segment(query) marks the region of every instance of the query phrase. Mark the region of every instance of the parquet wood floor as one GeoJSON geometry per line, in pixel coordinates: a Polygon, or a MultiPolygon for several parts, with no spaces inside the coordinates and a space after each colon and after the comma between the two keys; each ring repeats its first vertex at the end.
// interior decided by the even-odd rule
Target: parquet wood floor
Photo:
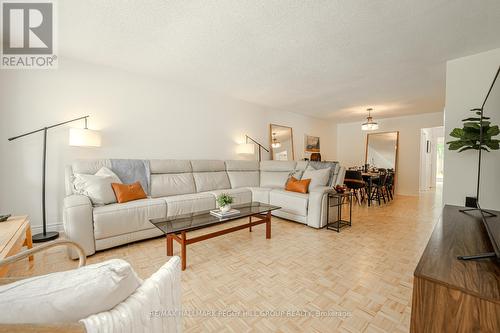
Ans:
{"type": "MultiPolygon", "coordinates": [[[[249,317],[225,316],[221,313],[216,317],[192,316],[183,318],[184,332],[408,332],[410,319],[413,272],[441,210],[440,198],[429,194],[418,197],[398,196],[396,200],[386,205],[369,207],[353,205],[353,227],[344,229],[339,233],[325,229],[319,230],[273,217],[272,240],[265,240],[265,225],[254,227],[252,234],[244,230],[188,246],[187,270],[182,273],[183,310],[204,311],[262,311],[259,316],[249,317]],[[311,311],[309,316],[278,316],[264,311],[287,311],[311,311]],[[315,317],[316,311],[346,311],[347,317],[315,317]]],[[[129,261],[142,278],[147,278],[167,260],[164,238],[157,238],[102,251],[89,258],[89,264],[112,258],[122,258],[129,261]]],[[[10,276],[29,276],[73,268],[77,263],[66,258],[65,250],[54,249],[46,253],[36,255],[33,263],[24,260],[11,268],[10,276]]],[[[174,254],[179,254],[179,247],[174,242],[174,254]]],[[[202,230],[191,234],[204,233],[209,230],[202,230]]]]}

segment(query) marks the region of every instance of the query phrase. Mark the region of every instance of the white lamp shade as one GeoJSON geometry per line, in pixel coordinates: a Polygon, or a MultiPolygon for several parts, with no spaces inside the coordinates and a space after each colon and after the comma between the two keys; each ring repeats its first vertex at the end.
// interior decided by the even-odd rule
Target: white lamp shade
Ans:
{"type": "Polygon", "coordinates": [[[97,131],[81,128],[70,128],[69,145],[72,146],[96,147],[101,147],[101,137],[99,132],[97,131]]]}
{"type": "Polygon", "coordinates": [[[362,124],[362,130],[366,131],[377,130],[379,127],[377,123],[369,122],[370,123],[366,123],[362,124]]]}
{"type": "Polygon", "coordinates": [[[255,145],[251,143],[246,143],[238,145],[237,150],[237,154],[248,154],[250,155],[255,153],[255,145]]]}

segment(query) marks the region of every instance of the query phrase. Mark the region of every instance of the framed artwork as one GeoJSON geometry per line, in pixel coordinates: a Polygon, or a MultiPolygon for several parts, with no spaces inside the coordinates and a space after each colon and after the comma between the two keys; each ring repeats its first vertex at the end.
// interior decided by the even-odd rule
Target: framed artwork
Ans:
{"type": "Polygon", "coordinates": [[[312,153],[319,153],[320,151],[320,137],[312,136],[305,134],[304,144],[305,150],[305,152],[312,153]]]}

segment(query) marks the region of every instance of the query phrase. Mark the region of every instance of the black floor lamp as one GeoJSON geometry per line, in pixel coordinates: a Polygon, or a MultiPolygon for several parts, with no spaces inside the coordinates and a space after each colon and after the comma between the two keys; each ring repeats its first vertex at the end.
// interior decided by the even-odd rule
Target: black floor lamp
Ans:
{"type": "Polygon", "coordinates": [[[77,146],[100,146],[100,137],[98,133],[87,128],[87,119],[90,116],[84,116],[42,128],[7,139],[11,141],[27,136],[40,132],[43,132],[43,142],[42,177],[42,210],[43,232],[32,236],[33,242],[46,242],[58,238],[59,234],[58,232],[47,232],[46,215],[46,203],[45,199],[46,195],[45,190],[46,186],[46,158],[47,154],[46,150],[47,138],[47,133],[49,129],[63,125],[80,120],[85,120],[85,129],[70,129],[70,145],[77,146]]]}

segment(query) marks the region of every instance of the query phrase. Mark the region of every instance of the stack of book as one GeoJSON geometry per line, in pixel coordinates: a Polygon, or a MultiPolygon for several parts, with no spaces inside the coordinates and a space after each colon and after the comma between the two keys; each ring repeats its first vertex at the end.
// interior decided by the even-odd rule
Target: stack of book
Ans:
{"type": "Polygon", "coordinates": [[[230,210],[226,212],[223,212],[219,209],[215,209],[217,210],[211,210],[210,213],[212,215],[221,218],[225,218],[227,217],[236,215],[240,213],[240,211],[235,209],[230,209],[230,210]]]}

